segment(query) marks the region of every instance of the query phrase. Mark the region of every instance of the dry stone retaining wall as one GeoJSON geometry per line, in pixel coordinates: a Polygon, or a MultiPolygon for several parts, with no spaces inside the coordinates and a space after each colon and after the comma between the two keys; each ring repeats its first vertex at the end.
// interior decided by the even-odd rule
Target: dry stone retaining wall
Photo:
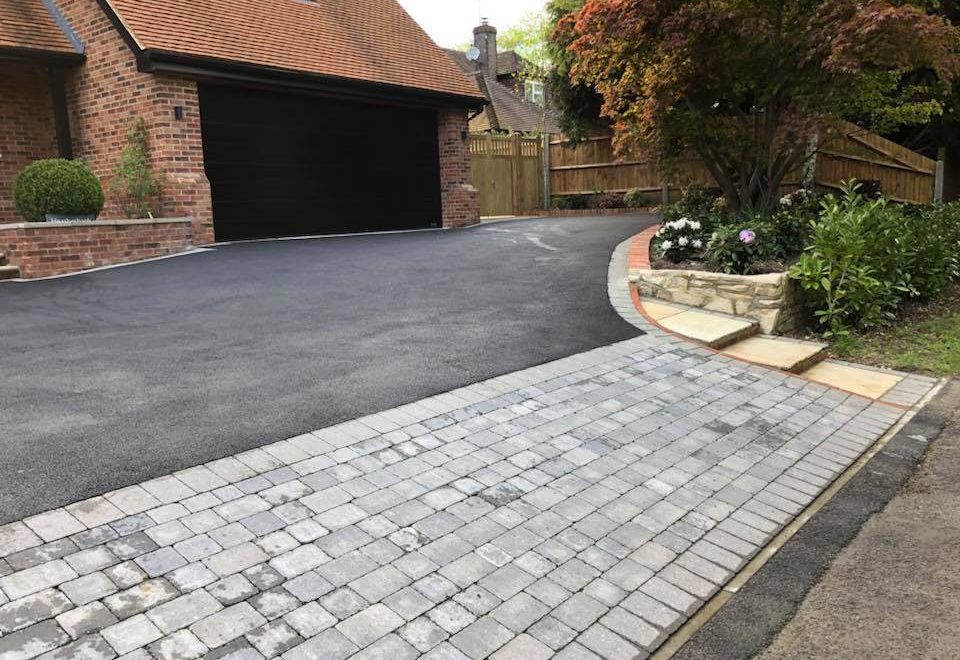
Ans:
{"type": "Polygon", "coordinates": [[[801,288],[784,273],[746,276],[687,270],[660,270],[639,269],[631,271],[631,280],[635,282],[641,296],[653,297],[666,301],[754,319],[758,321],[764,333],[781,333],[802,328],[809,318],[809,306],[801,288]]]}

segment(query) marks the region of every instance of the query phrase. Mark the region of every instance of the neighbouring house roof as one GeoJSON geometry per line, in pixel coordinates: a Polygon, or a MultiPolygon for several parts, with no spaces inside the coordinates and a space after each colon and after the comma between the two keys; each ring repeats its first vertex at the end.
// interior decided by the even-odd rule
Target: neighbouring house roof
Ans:
{"type": "Polygon", "coordinates": [[[62,27],[43,0],[0,0],[0,51],[15,52],[25,54],[29,53],[76,56],[82,52],[80,47],[71,40],[66,27],[62,27]]]}
{"type": "Polygon", "coordinates": [[[514,51],[499,52],[497,58],[497,76],[514,75],[523,68],[525,60],[514,51]]]}
{"type": "Polygon", "coordinates": [[[474,82],[464,75],[395,0],[105,0],[143,56],[172,55],[200,58],[208,61],[238,63],[283,72],[293,72],[337,80],[358,81],[418,90],[467,99],[480,99],[480,94],[474,82]]]}
{"type": "Polygon", "coordinates": [[[510,88],[496,81],[483,76],[476,64],[467,60],[465,54],[456,50],[446,50],[447,54],[468,75],[474,79],[488,101],[488,105],[481,114],[471,120],[470,127],[472,131],[509,131],[531,133],[546,133],[559,134],[561,130],[553,113],[527,100],[510,88]]]}
{"type": "MultiPolygon", "coordinates": [[[[524,59],[514,51],[506,51],[497,54],[498,63],[497,68],[497,77],[504,76],[514,75],[523,68],[524,59]]],[[[446,49],[447,54],[453,59],[463,71],[468,72],[472,71],[475,67],[466,57],[465,53],[461,51],[453,49],[446,49]]]]}

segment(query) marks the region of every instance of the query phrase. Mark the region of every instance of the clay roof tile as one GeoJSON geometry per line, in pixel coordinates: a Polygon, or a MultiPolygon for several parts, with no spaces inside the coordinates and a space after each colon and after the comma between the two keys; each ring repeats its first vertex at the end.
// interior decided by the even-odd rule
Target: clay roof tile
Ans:
{"type": "Polygon", "coordinates": [[[106,0],[142,49],[242,63],[338,79],[351,79],[473,98],[481,96],[474,82],[467,78],[395,0],[106,0]]]}
{"type": "Polygon", "coordinates": [[[29,50],[65,54],[73,54],[77,52],[69,38],[56,21],[42,0],[0,0],[0,49],[29,50]]]}

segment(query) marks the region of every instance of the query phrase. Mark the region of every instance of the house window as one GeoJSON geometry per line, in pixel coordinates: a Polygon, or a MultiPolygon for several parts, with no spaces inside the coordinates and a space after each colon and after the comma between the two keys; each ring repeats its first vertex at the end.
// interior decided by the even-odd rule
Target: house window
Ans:
{"type": "Polygon", "coordinates": [[[545,104],[545,97],[544,82],[537,80],[527,80],[525,83],[525,98],[529,101],[539,106],[543,107],[545,104]]]}

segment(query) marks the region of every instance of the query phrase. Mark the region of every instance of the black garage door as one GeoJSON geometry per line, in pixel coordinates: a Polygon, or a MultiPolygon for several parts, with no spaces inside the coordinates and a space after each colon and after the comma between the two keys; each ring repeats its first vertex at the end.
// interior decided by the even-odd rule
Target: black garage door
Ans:
{"type": "Polygon", "coordinates": [[[218,241],[270,237],[437,227],[441,225],[440,186],[435,112],[203,84],[200,95],[205,166],[212,190],[215,229],[218,241]]]}

